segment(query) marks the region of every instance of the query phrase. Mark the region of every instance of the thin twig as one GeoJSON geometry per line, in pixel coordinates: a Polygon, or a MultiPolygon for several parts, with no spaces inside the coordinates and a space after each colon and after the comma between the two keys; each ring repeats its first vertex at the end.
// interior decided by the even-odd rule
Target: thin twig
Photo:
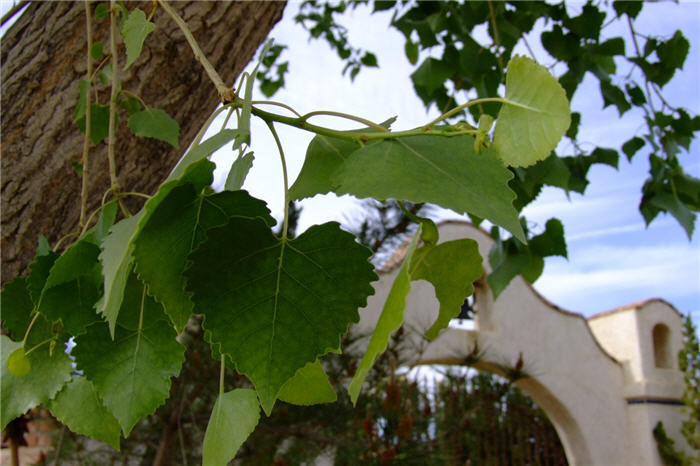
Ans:
{"type": "Polygon", "coordinates": [[[189,28],[183,19],[171,7],[165,0],[158,0],[158,2],[171,17],[182,31],[194,54],[196,59],[201,63],[210,79],[215,86],[223,103],[225,104],[233,101],[234,94],[232,88],[225,85],[222,79],[202,51],[189,28]]]}
{"type": "MultiPolygon", "coordinates": [[[[54,459],[53,466],[58,466],[61,452],[64,441],[66,426],[62,425],[60,434],[55,451],[54,455],[54,459]]],[[[86,2],[86,6],[87,4],[89,2],[86,2]]]]}
{"type": "Polygon", "coordinates": [[[494,40],[497,47],[497,59],[498,63],[501,73],[503,73],[504,67],[502,57],[500,53],[500,43],[498,30],[495,17],[495,11],[493,5],[492,0],[488,0],[488,4],[489,8],[492,27],[494,34],[494,40]]]}
{"type": "Polygon", "coordinates": [[[110,17],[110,43],[112,59],[112,72],[111,93],[109,105],[108,151],[108,156],[109,170],[111,185],[111,191],[116,194],[119,189],[116,171],[115,153],[116,125],[116,103],[118,94],[119,82],[117,47],[116,0],[111,0],[110,17]]]}
{"type": "Polygon", "coordinates": [[[90,93],[92,69],[92,59],[90,51],[92,44],[92,33],[91,10],[89,2],[85,1],[86,24],[87,46],[86,60],[87,64],[87,83],[85,108],[85,133],[82,157],[82,174],[81,203],[80,218],[79,225],[81,229],[84,227],[87,207],[88,185],[88,158],[90,141],[91,125],[91,98],[90,93]]]}

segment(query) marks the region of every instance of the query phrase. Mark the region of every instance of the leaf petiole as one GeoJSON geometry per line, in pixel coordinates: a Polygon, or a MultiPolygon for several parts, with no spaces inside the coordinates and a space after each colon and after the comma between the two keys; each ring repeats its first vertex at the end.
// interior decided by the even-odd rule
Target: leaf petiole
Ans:
{"type": "Polygon", "coordinates": [[[28,326],[26,331],[22,342],[22,343],[23,348],[25,344],[31,329],[36,321],[40,314],[39,312],[36,312],[33,318],[28,326]]]}
{"type": "Polygon", "coordinates": [[[56,338],[52,337],[50,338],[45,340],[39,343],[30,349],[26,351],[25,352],[25,357],[37,349],[48,343],[49,343],[55,340],[55,339],[56,338]]]}
{"type": "Polygon", "coordinates": [[[314,111],[306,114],[300,117],[302,120],[307,121],[311,117],[321,115],[333,116],[347,119],[353,121],[361,123],[380,132],[384,133],[389,131],[388,129],[382,126],[363,118],[348,114],[340,112],[330,111],[314,111]]]}
{"type": "Polygon", "coordinates": [[[284,194],[284,217],[282,235],[282,240],[287,240],[289,220],[289,190],[287,169],[286,162],[281,142],[272,121],[266,121],[267,124],[274,138],[277,145],[280,156],[283,174],[284,194]]]}

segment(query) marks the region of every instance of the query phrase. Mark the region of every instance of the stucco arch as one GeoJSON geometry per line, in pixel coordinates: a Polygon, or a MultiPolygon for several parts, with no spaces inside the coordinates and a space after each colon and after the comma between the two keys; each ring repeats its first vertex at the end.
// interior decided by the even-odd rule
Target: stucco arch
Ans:
{"type": "MultiPolygon", "coordinates": [[[[671,351],[677,351],[680,339],[680,319],[677,311],[662,300],[647,301],[596,316],[589,321],[581,315],[564,310],[546,300],[521,278],[517,277],[495,300],[483,279],[476,284],[474,329],[446,328],[434,342],[427,342],[421,334],[436,320],[439,305],[431,285],[424,281],[413,282],[405,313],[406,342],[402,356],[410,364],[473,364],[476,368],[502,374],[510,368],[521,366],[526,376],[515,383],[545,411],[556,428],[570,464],[661,464],[651,433],[656,422],[662,420],[666,426],[675,426],[680,416],[678,405],[683,386],[681,373],[674,369],[658,368],[654,365],[653,325],[660,323],[671,329],[666,342],[671,351]]],[[[355,331],[362,335],[369,335],[376,323],[402,259],[400,251],[382,275],[355,331]]],[[[446,222],[439,226],[441,242],[467,237],[477,240],[482,257],[487,257],[493,240],[486,233],[466,223],[446,222]]]]}

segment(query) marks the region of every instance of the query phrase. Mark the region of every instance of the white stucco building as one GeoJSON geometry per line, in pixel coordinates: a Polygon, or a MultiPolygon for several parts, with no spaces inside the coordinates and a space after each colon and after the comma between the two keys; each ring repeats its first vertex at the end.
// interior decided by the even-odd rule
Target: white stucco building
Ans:
{"type": "MultiPolygon", "coordinates": [[[[680,399],[684,388],[683,377],[677,366],[677,355],[682,343],[680,313],[662,299],[651,299],[588,317],[561,309],[541,296],[521,277],[516,277],[495,301],[483,278],[477,284],[474,297],[474,330],[448,328],[433,342],[426,341],[421,335],[435,320],[439,307],[432,285],[424,281],[413,282],[407,301],[404,329],[410,334],[411,348],[403,358],[416,364],[463,364],[466,357],[477,349],[481,357],[474,367],[499,373],[503,367],[512,366],[521,358],[528,377],[517,381],[516,385],[530,396],[548,415],[560,437],[571,465],[662,465],[651,430],[660,420],[677,446],[687,447],[680,433],[682,418],[680,399]]],[[[371,333],[396,275],[402,256],[399,252],[378,283],[354,331],[365,335],[371,333]]],[[[447,222],[439,226],[441,242],[468,237],[478,241],[481,257],[487,257],[493,240],[485,233],[467,223],[447,222]]]]}

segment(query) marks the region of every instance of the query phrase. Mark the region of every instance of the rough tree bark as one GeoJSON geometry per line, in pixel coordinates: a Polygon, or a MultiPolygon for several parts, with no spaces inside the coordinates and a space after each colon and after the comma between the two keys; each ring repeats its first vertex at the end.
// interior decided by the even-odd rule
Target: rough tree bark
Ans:
{"type": "MultiPolygon", "coordinates": [[[[79,221],[81,177],[70,164],[81,160],[83,136],[72,121],[78,97],[78,81],[85,77],[86,46],[84,6],[82,2],[33,2],[4,36],[1,43],[1,110],[2,283],[24,272],[33,257],[38,235],[43,234],[52,242],[76,229],[79,221]]],[[[155,15],[156,30],[147,40],[141,57],[122,75],[123,88],[141,96],[149,106],[165,110],[180,123],[180,146],[177,150],[163,142],[130,136],[122,115],[118,133],[117,158],[119,182],[126,190],[152,193],[176,163],[219,100],[217,92],[194,57],[181,32],[160,8],[155,15]]],[[[285,2],[211,2],[189,1],[172,4],[188,24],[204,52],[227,84],[232,84],[283,13],[285,2]]],[[[89,165],[90,177],[88,206],[94,209],[109,186],[105,142],[91,148],[89,165]]],[[[108,20],[93,20],[93,40],[108,44],[108,20]]],[[[100,89],[100,103],[108,103],[108,90],[100,89]]],[[[151,11],[153,2],[144,2],[139,5],[146,13],[151,11]]]]}

